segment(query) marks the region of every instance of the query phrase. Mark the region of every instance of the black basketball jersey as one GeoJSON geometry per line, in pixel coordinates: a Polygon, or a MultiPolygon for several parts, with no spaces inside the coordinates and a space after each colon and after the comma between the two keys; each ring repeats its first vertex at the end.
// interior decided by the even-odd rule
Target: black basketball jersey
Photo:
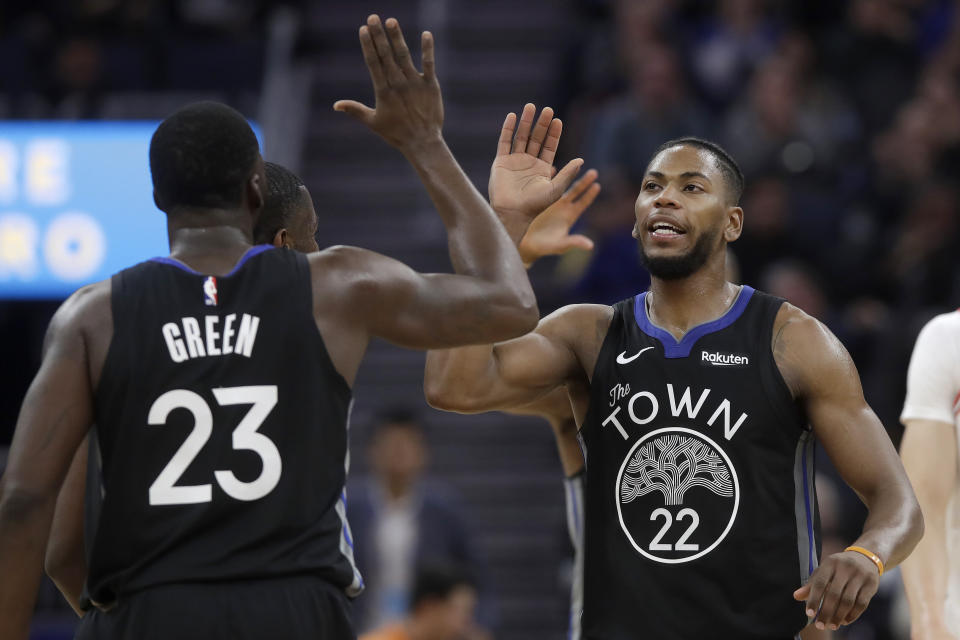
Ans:
{"type": "Polygon", "coordinates": [[[744,286],[730,309],[723,317],[690,330],[679,342],[647,319],[645,293],[617,304],[591,380],[590,405],[581,433],[587,464],[585,600],[582,622],[584,638],[683,640],[698,638],[790,639],[807,623],[803,606],[791,596],[817,566],[819,537],[813,470],[813,438],[776,366],[771,347],[773,321],[783,301],[744,286]]]}
{"type": "Polygon", "coordinates": [[[88,588],[93,601],[107,605],[129,593],[162,584],[205,581],[242,580],[298,574],[319,575],[354,596],[363,586],[353,562],[352,541],[345,515],[345,483],[351,390],[331,362],[314,320],[310,269],[304,255],[260,245],[251,249],[228,275],[217,277],[200,274],[169,258],[155,258],[114,275],[112,281],[113,337],[96,394],[95,415],[101,460],[103,498],[90,561],[88,588]]]}

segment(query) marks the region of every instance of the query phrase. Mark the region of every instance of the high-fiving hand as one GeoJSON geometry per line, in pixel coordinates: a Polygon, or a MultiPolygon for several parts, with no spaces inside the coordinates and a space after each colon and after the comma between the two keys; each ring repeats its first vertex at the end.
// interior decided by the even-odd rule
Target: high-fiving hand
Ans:
{"type": "Polygon", "coordinates": [[[354,100],[338,100],[334,105],[335,110],[344,112],[365,124],[396,148],[404,153],[440,140],[444,114],[440,89],[435,73],[433,34],[425,30],[421,37],[423,74],[416,70],[397,19],[387,18],[385,28],[376,14],[368,16],[367,23],[359,29],[359,36],[364,58],[373,84],[375,99],[374,109],[354,100]]]}
{"type": "Polygon", "coordinates": [[[591,169],[575,182],[572,187],[555,202],[537,216],[529,226],[520,243],[518,249],[524,264],[528,266],[541,257],[548,255],[559,255],[575,248],[590,250],[594,247],[592,240],[583,235],[570,234],[570,230],[583,213],[592,203],[600,192],[600,185],[596,181],[598,176],[597,171],[591,169]]]}
{"type": "Polygon", "coordinates": [[[553,163],[562,130],[562,120],[553,117],[553,110],[548,107],[543,109],[535,124],[536,107],[532,104],[526,104],[522,112],[518,127],[516,114],[510,112],[504,121],[489,181],[489,197],[491,205],[501,217],[518,216],[529,220],[557,201],[573,180],[584,162],[579,158],[572,160],[557,173],[553,163]]]}

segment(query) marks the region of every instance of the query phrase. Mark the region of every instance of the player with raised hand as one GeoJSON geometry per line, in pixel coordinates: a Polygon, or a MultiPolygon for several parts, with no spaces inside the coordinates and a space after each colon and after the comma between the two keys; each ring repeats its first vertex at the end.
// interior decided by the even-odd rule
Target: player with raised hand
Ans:
{"type": "MultiPolygon", "coordinates": [[[[811,619],[820,630],[854,622],[875,593],[883,568],[902,562],[922,534],[922,517],[908,480],[882,425],[864,400],[856,369],[842,345],[821,323],[781,300],[726,280],[726,246],[740,236],[745,215],[738,203],[744,181],[733,159],[717,145],[694,137],[667,141],[650,160],[635,207],[635,235],[652,278],[650,290],[614,305],[569,305],[544,318],[533,333],[504,343],[429,352],[425,376],[426,399],[437,408],[468,413],[524,407],[561,389],[568,393],[584,446],[587,465],[584,610],[581,625],[584,637],[616,639],[646,633],[670,640],[698,637],[793,638],[811,619]],[[863,533],[848,549],[820,561],[813,467],[814,438],[820,439],[837,468],[870,509],[863,533]]],[[[508,226],[514,239],[522,237],[528,223],[519,217],[508,226]]]]}
{"type": "Polygon", "coordinates": [[[375,335],[406,347],[433,348],[498,340],[528,332],[536,323],[536,302],[517,251],[490,207],[462,172],[442,138],[442,101],[433,69],[433,37],[423,34],[424,74],[415,71],[397,22],[370,16],[358,34],[377,97],[373,110],[350,101],[337,103],[402,152],[417,170],[447,229],[454,274],[419,274],[396,260],[358,248],[336,247],[308,255],[252,245],[253,231],[264,201],[265,177],[257,140],[243,116],[222,104],[200,103],[180,109],[157,127],[149,150],[155,202],[166,213],[171,255],[144,262],[76,292],[56,313],[47,334],[42,365],[23,402],[0,491],[0,638],[26,638],[56,498],[72,458],[94,422],[101,454],[104,499],[92,547],[87,585],[93,607],[82,619],[78,638],[353,638],[347,599],[359,593],[364,582],[354,566],[344,503],[350,389],[369,340],[375,335]]]}

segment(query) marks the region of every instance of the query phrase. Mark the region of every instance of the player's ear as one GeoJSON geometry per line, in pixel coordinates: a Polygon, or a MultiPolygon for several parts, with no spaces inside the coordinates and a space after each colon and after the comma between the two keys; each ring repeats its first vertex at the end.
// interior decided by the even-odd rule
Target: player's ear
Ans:
{"type": "Polygon", "coordinates": [[[246,190],[247,200],[251,210],[256,211],[260,210],[263,206],[264,202],[264,189],[265,185],[261,171],[254,171],[246,183],[246,190]]]}
{"type": "Polygon", "coordinates": [[[165,211],[165,209],[161,198],[157,191],[154,188],[153,193],[153,199],[156,206],[160,211],[165,211]]]}
{"type": "Polygon", "coordinates": [[[734,206],[727,209],[727,223],[724,232],[724,237],[727,242],[732,242],[739,238],[742,232],[743,226],[743,210],[738,206],[734,206]]]}
{"type": "Polygon", "coordinates": [[[289,234],[286,228],[281,228],[276,233],[272,240],[271,244],[277,248],[292,248],[292,245],[289,234]]]}

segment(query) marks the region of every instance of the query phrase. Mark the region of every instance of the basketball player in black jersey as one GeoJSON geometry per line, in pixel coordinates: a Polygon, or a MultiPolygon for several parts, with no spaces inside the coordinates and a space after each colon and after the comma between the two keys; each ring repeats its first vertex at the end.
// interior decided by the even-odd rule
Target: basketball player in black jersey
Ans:
{"type": "MultiPolygon", "coordinates": [[[[88,467],[90,437],[78,451],[65,479],[58,497],[44,559],[45,571],[80,617],[90,606],[89,600],[82,595],[87,573],[87,542],[93,542],[100,507],[102,482],[100,477],[99,450],[94,442],[94,463],[88,467]]],[[[316,235],[318,219],[310,193],[297,175],[280,165],[265,161],[266,188],[263,207],[253,232],[254,244],[266,244],[307,253],[318,250],[316,235]]]]}
{"type": "MultiPolygon", "coordinates": [[[[24,401],[0,492],[0,638],[26,638],[55,499],[72,457],[93,422],[97,423],[105,493],[89,571],[90,598],[97,606],[82,621],[79,637],[174,637],[179,638],[352,637],[344,596],[360,591],[363,581],[353,566],[342,491],[351,385],[370,336],[377,335],[410,348],[436,348],[503,339],[529,331],[536,318],[535,302],[521,261],[493,213],[456,164],[441,136],[442,104],[434,72],[432,37],[423,34],[423,75],[415,70],[397,23],[371,16],[359,35],[376,96],[375,110],[350,100],[335,104],[403,152],[421,176],[449,231],[452,262],[459,275],[420,275],[392,259],[359,249],[336,248],[309,255],[251,246],[252,231],[263,200],[264,175],[255,137],[239,113],[209,102],[183,109],[160,125],[150,145],[156,204],[167,213],[171,256],[143,263],[74,294],[53,317],[46,341],[43,363],[24,401]]],[[[527,184],[549,203],[570,183],[580,163],[571,162],[555,176],[527,184]]]]}
{"type": "MultiPolygon", "coordinates": [[[[565,387],[580,427],[587,467],[585,601],[581,625],[584,638],[623,639],[649,635],[658,639],[721,638],[792,638],[812,619],[819,628],[834,628],[855,621],[876,591],[881,571],[902,561],[922,534],[922,519],[913,492],[882,425],[864,401],[857,372],[845,349],[823,325],[788,303],[724,279],[726,246],[740,235],[744,214],[737,205],[743,178],[726,152],[710,142],[689,138],[668,142],[651,158],[636,204],[635,235],[652,276],[651,290],[612,306],[572,304],[543,319],[533,333],[504,343],[430,352],[424,381],[428,401],[438,408],[463,412],[513,409],[565,387]],[[863,532],[849,549],[819,561],[819,535],[812,460],[814,436],[819,438],[837,468],[870,510],[863,532]]],[[[507,197],[508,207],[491,191],[491,202],[517,240],[525,231],[522,199],[507,197]]],[[[511,154],[512,127],[503,128],[501,154],[511,154]]],[[[549,166],[529,170],[549,176],[549,166]]]]}

